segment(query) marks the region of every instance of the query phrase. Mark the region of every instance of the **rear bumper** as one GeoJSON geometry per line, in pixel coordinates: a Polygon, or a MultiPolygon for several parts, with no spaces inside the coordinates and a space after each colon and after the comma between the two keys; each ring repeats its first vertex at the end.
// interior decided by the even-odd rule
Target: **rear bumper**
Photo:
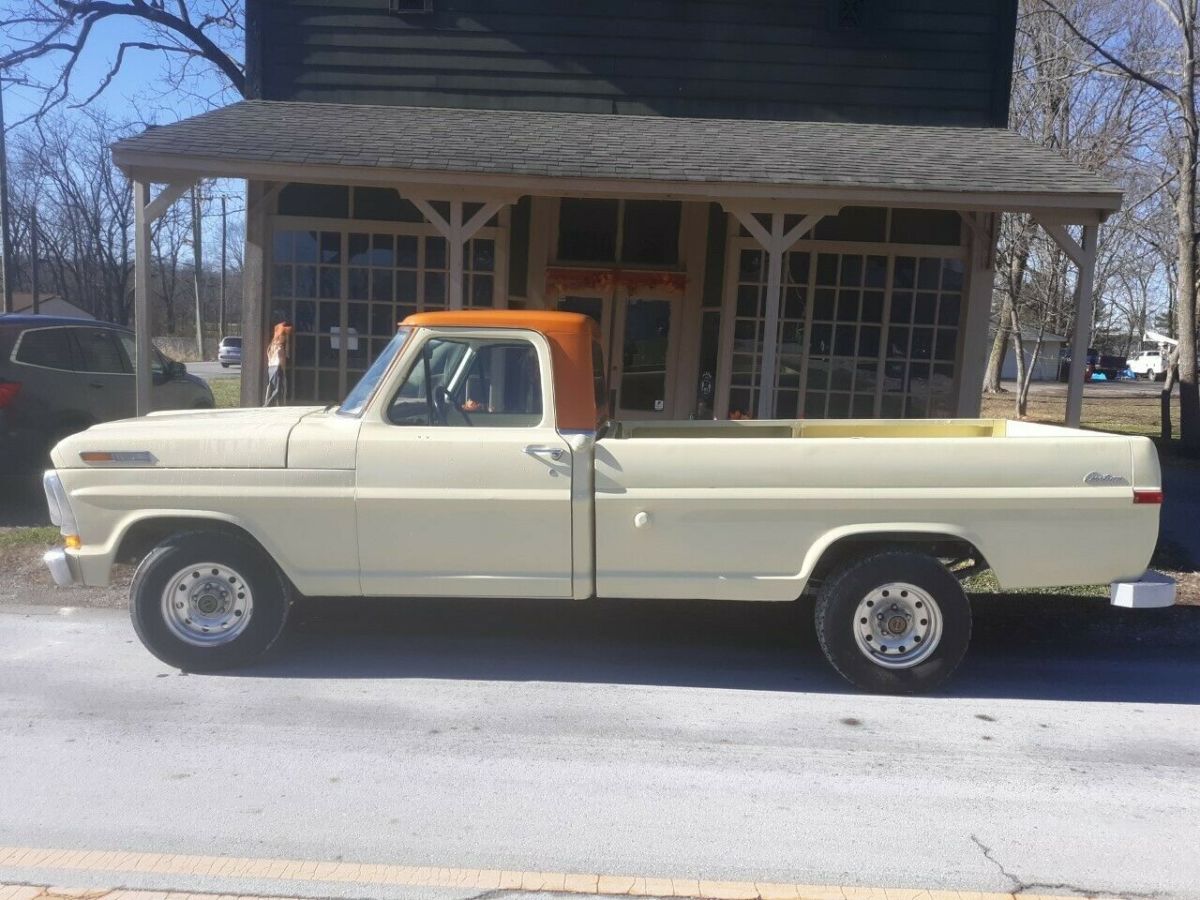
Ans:
{"type": "Polygon", "coordinates": [[[1110,601],[1113,606],[1136,609],[1169,607],[1174,605],[1176,596],[1176,583],[1174,579],[1153,571],[1147,571],[1139,580],[1130,582],[1113,582],[1110,586],[1110,601]]]}
{"type": "Polygon", "coordinates": [[[43,556],[43,560],[57,586],[62,587],[68,587],[82,583],[82,579],[79,575],[72,559],[62,547],[47,551],[43,556]]]}

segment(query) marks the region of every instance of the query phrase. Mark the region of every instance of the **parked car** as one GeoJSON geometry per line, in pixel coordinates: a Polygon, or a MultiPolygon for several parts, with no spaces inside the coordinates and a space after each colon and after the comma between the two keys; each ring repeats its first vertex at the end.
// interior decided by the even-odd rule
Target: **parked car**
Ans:
{"type": "Polygon", "coordinates": [[[245,664],[267,650],[281,632],[294,596],[538,597],[572,603],[595,597],[790,601],[813,596],[819,644],[838,673],[867,690],[910,692],[931,689],[950,675],[967,649],[972,611],[959,579],[986,566],[1004,589],[1109,583],[1116,606],[1162,606],[1174,602],[1174,581],[1144,577],[1157,539],[1162,489],[1157,451],[1148,439],[1003,420],[825,421],[614,421],[609,416],[598,326],[581,313],[471,310],[411,315],[340,407],[284,407],[169,415],[89,429],[58,444],[44,482],[52,519],[60,525],[67,547],[46,553],[46,562],[57,584],[107,585],[115,559],[141,560],[130,591],[134,627],[147,649],[168,663],[194,672],[245,664]]]}
{"type": "Polygon", "coordinates": [[[1128,366],[1135,376],[1149,380],[1163,380],[1166,374],[1167,362],[1167,355],[1158,349],[1141,351],[1133,356],[1128,362],[1128,366]]]}
{"type": "Polygon", "coordinates": [[[218,350],[218,361],[224,369],[234,365],[240,366],[242,358],[242,338],[238,336],[227,336],[221,339],[218,350]]]}
{"type": "MultiPolygon", "coordinates": [[[[1088,348],[1084,373],[1084,381],[1090,381],[1097,374],[1103,374],[1106,380],[1110,381],[1119,379],[1128,369],[1126,357],[1115,355],[1103,354],[1094,348],[1088,348]]],[[[1069,380],[1071,357],[1069,351],[1064,351],[1060,367],[1059,380],[1064,382],[1069,380]]]]}
{"type": "MultiPolygon", "coordinates": [[[[52,445],[67,435],[101,422],[135,415],[134,334],[126,328],[86,319],[32,315],[0,315],[0,453],[11,463],[39,464],[52,445]]],[[[204,380],[188,374],[184,365],[170,360],[154,349],[152,402],[156,410],[213,407],[213,395],[204,380]]]]}

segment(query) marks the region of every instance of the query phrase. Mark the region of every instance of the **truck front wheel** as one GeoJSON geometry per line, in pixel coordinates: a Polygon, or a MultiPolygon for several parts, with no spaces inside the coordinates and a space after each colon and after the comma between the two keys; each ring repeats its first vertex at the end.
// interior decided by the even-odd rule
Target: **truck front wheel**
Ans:
{"type": "Polygon", "coordinates": [[[934,689],[950,676],[964,656],[971,634],[971,614],[968,600],[956,578],[933,557],[911,552],[882,552],[850,562],[825,581],[816,600],[816,628],[821,648],[834,668],[855,686],[879,693],[919,693],[934,689]]]}
{"type": "Polygon", "coordinates": [[[139,565],[131,585],[130,608],[134,629],[146,648],[161,661],[189,672],[211,671],[245,665],[257,659],[274,643],[284,628],[290,604],[289,589],[277,567],[256,545],[236,535],[218,531],[194,531],[171,536],[153,549],[139,565]]]}

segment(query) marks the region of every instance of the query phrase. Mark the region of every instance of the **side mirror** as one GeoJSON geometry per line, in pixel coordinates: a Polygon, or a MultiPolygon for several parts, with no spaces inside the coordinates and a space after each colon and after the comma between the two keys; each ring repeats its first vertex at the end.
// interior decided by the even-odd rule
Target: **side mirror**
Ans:
{"type": "Polygon", "coordinates": [[[183,362],[171,361],[169,367],[169,378],[178,378],[184,376],[187,372],[186,366],[183,362]]]}

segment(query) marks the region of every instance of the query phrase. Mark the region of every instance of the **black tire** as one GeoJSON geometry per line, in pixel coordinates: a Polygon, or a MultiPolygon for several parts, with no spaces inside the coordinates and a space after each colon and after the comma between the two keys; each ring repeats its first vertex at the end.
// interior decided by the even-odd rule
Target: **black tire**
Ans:
{"type": "Polygon", "coordinates": [[[220,364],[222,368],[229,368],[230,364],[228,363],[222,362],[220,364]]]}
{"type": "Polygon", "coordinates": [[[276,641],[284,629],[291,605],[291,589],[276,565],[261,549],[248,540],[230,533],[213,530],[199,530],[173,535],[156,546],[140,563],[133,578],[130,595],[130,614],[135,631],[146,648],[161,661],[185,671],[204,672],[244,666],[260,658],[276,641]],[[251,590],[253,605],[244,629],[230,641],[212,646],[197,646],[180,638],[168,623],[162,600],[168,580],[181,570],[202,562],[224,565],[239,573],[251,590]]]}
{"type": "Polygon", "coordinates": [[[970,640],[971,614],[969,602],[957,579],[935,558],[915,552],[888,551],[871,555],[851,562],[831,575],[824,583],[817,596],[815,621],[819,642],[828,661],[850,684],[876,693],[913,694],[933,690],[947,680],[961,662],[970,640]],[[935,601],[941,616],[941,636],[933,651],[909,668],[888,668],[876,662],[859,647],[856,636],[858,608],[868,595],[885,585],[897,582],[915,586],[935,601]]]}

